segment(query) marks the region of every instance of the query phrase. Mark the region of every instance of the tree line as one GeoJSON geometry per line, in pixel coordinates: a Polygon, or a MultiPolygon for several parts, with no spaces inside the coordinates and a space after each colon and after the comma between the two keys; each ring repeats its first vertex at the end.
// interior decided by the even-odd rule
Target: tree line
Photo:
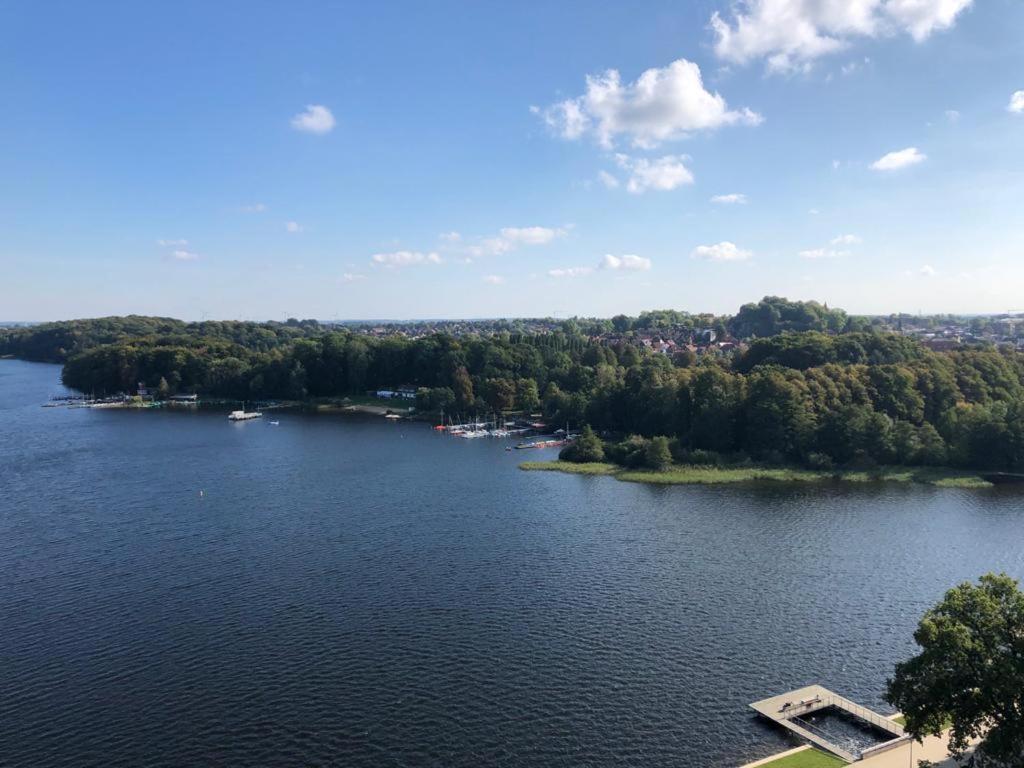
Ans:
{"type": "MultiPolygon", "coordinates": [[[[17,330],[15,343],[0,341],[0,352],[41,360],[59,343],[65,358],[63,380],[68,386],[97,395],[133,391],[140,382],[165,395],[183,392],[238,399],[284,399],[331,398],[406,385],[418,388],[417,404],[424,410],[468,415],[515,411],[541,413],[552,425],[591,426],[607,439],[609,458],[627,464],[664,459],[666,446],[674,460],[698,463],[730,462],[745,459],[825,467],[863,464],[952,465],[990,469],[1024,469],[1024,354],[984,347],[934,353],[908,338],[884,332],[796,330],[756,339],[737,354],[669,357],[626,339],[587,336],[568,327],[547,333],[375,338],[349,329],[326,328],[314,322],[186,324],[162,318],[134,318],[81,321],[60,330],[45,326],[17,330]],[[650,450],[645,441],[664,437],[650,450]]],[[[815,325],[838,316],[810,313],[815,325]]]]}

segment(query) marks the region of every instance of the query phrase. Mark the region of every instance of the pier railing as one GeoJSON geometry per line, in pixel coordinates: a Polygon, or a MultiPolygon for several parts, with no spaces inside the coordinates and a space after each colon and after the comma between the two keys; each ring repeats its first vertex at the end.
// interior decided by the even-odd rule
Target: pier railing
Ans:
{"type": "Polygon", "coordinates": [[[848,712],[886,732],[898,736],[903,736],[905,732],[902,726],[890,719],[876,713],[841,696],[833,694],[823,698],[829,700],[831,705],[848,712]]]}
{"type": "Polygon", "coordinates": [[[834,747],[839,747],[834,751],[849,759],[859,760],[869,755],[885,751],[899,745],[909,738],[899,724],[844,697],[833,694],[821,695],[810,701],[794,706],[780,717],[785,720],[834,747]],[[862,748],[851,739],[843,739],[841,744],[836,742],[836,736],[805,720],[801,717],[812,714],[831,707],[846,712],[893,736],[893,738],[869,747],[862,748]]]}

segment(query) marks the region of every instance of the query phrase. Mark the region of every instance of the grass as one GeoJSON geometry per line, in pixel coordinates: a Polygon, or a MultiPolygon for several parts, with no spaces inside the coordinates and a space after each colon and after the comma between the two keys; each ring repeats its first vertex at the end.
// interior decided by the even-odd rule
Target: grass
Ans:
{"type": "Polygon", "coordinates": [[[520,464],[521,469],[533,471],[559,471],[573,474],[613,476],[620,481],[659,484],[720,484],[750,482],[849,482],[857,483],[888,482],[918,483],[942,487],[969,488],[985,488],[991,485],[975,473],[946,468],[922,467],[883,467],[873,470],[814,470],[796,467],[757,466],[721,467],[686,465],[674,465],[663,471],[629,469],[606,463],[573,463],[556,460],[543,462],[532,461],[520,464]]]}
{"type": "MultiPolygon", "coordinates": [[[[895,717],[894,716],[893,721],[901,726],[906,726],[906,719],[904,715],[899,715],[895,717]]],[[[948,730],[952,727],[953,723],[951,718],[947,718],[944,722],[941,730],[944,731],[948,730]]]]}
{"type": "Polygon", "coordinates": [[[794,753],[764,764],[761,768],[833,768],[848,765],[839,758],[817,749],[812,748],[804,751],[794,753]]]}
{"type": "Polygon", "coordinates": [[[617,475],[622,469],[614,464],[604,463],[576,463],[557,461],[527,461],[519,465],[521,469],[532,471],[555,471],[573,474],[592,475],[617,475]]]}

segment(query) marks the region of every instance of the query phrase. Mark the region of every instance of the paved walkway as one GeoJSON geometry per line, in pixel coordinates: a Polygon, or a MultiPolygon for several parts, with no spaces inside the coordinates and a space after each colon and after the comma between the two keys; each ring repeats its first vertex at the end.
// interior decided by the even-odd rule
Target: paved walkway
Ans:
{"type": "Polygon", "coordinates": [[[912,742],[898,746],[884,753],[867,758],[854,764],[858,768],[916,768],[919,760],[926,759],[931,761],[942,768],[952,768],[958,764],[948,757],[947,738],[943,737],[926,737],[921,744],[912,742]]]}
{"type": "Polygon", "coordinates": [[[762,716],[775,722],[801,738],[850,763],[858,760],[863,754],[865,758],[896,750],[901,741],[907,740],[902,727],[891,719],[863,707],[819,685],[811,685],[752,703],[750,706],[762,716]],[[832,735],[803,719],[808,715],[826,709],[837,709],[873,726],[888,735],[888,739],[869,748],[860,749],[845,743],[837,743],[832,735]]]}
{"type": "MultiPolygon", "coordinates": [[[[935,763],[938,768],[955,768],[956,764],[948,755],[946,737],[926,737],[923,743],[903,744],[888,751],[851,764],[856,768],[917,768],[918,760],[927,759],[935,763]]],[[[800,747],[746,764],[741,768],[752,768],[769,764],[782,757],[807,749],[807,747],[800,747]]]]}

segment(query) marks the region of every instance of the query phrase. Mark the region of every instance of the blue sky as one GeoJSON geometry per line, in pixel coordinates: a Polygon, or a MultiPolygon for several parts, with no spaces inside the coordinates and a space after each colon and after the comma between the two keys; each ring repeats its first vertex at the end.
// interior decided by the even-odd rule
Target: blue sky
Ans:
{"type": "Polygon", "coordinates": [[[217,318],[382,318],[604,315],[663,307],[724,313],[768,293],[816,299],[857,312],[922,311],[995,312],[1024,307],[1024,7],[1018,0],[704,0],[698,2],[422,3],[8,3],[0,30],[0,86],[4,95],[0,135],[0,319],[37,320],[128,313],[217,318]]]}

